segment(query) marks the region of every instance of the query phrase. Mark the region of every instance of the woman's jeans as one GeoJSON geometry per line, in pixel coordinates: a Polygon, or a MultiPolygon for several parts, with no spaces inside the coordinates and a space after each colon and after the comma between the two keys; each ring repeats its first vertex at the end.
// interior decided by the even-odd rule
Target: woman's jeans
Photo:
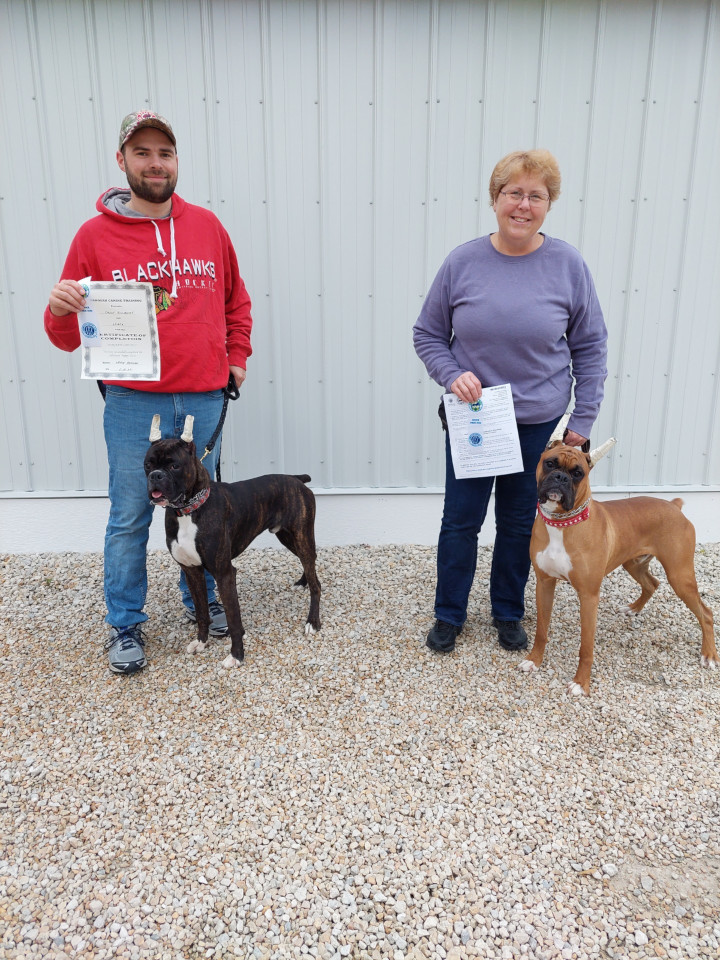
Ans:
{"type": "Polygon", "coordinates": [[[475,574],[477,559],[477,538],[485,518],[494,482],[496,531],[490,579],[490,593],[492,616],[500,621],[519,620],[524,616],[524,595],[530,569],[529,544],[537,506],[536,466],[559,418],[549,422],[529,425],[517,424],[523,461],[523,472],[496,477],[456,479],[452,463],[449,441],[446,435],[446,480],[444,508],[437,554],[437,583],[435,605],[435,618],[460,627],[465,623],[469,595],[475,574]]]}
{"type": "MultiPolygon", "coordinates": [[[[160,414],[161,438],[178,437],[183,433],[186,414],[194,416],[193,435],[200,457],[218,424],[223,404],[223,391],[175,394],[153,393],[108,385],[106,389],[104,428],[108,456],[110,512],[105,536],[104,559],[104,587],[107,610],[106,622],[120,630],[148,620],[144,608],[147,591],[146,551],[154,508],[149,500],[143,464],[148,445],[153,414],[160,414]]],[[[220,446],[218,442],[202,463],[213,480],[220,446]]],[[[185,578],[181,572],[180,585],[183,603],[192,609],[192,602],[185,578]]],[[[206,572],[209,601],[215,600],[215,583],[206,572]]]]}

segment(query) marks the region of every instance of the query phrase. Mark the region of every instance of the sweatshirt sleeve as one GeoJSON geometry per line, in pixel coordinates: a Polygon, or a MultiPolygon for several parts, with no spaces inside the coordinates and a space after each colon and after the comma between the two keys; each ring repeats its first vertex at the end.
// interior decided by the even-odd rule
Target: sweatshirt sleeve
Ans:
{"type": "Polygon", "coordinates": [[[239,272],[237,258],[229,236],[225,233],[225,298],[226,344],[229,364],[246,369],[247,360],[252,353],[250,337],[252,327],[251,308],[251,301],[239,272]]]}
{"type": "Polygon", "coordinates": [[[581,281],[578,285],[577,304],[568,322],[567,339],[572,361],[572,371],[575,382],[575,401],[568,428],[585,437],[589,437],[604,395],[604,383],[607,376],[607,331],[602,312],[589,268],[583,261],[581,281]]]}
{"type": "MultiPolygon", "coordinates": [[[[59,317],[52,313],[48,305],[45,310],[44,317],[44,324],[45,330],[51,342],[57,347],[68,352],[72,352],[80,346],[80,335],[77,314],[72,313],[59,317]]],[[[81,247],[77,235],[71,245],[60,279],[80,280],[92,274],[92,269],[87,262],[83,262],[80,252],[81,247]]]]}
{"type": "Polygon", "coordinates": [[[416,353],[424,364],[430,377],[449,392],[450,386],[459,375],[464,372],[459,366],[450,349],[453,330],[452,325],[451,287],[452,277],[450,258],[446,258],[428,293],[418,318],[413,328],[413,342],[416,353]]]}

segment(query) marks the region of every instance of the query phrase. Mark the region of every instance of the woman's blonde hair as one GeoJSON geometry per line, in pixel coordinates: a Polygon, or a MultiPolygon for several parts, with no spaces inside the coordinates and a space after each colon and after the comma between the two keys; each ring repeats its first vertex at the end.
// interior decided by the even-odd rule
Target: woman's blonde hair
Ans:
{"type": "Polygon", "coordinates": [[[535,175],[543,180],[550,198],[550,204],[556,200],[560,193],[561,176],[557,160],[549,151],[541,149],[524,151],[515,151],[505,156],[496,164],[490,179],[489,190],[491,207],[495,203],[501,190],[518,174],[535,175]]]}

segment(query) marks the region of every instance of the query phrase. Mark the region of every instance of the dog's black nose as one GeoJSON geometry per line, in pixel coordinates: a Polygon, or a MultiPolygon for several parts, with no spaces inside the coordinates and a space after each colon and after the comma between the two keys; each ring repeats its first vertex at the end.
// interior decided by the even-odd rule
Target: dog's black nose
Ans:
{"type": "Polygon", "coordinates": [[[162,471],[158,470],[153,470],[148,475],[148,479],[152,482],[158,482],[162,480],[164,475],[162,471]]]}
{"type": "Polygon", "coordinates": [[[565,473],[561,471],[557,471],[549,475],[550,479],[558,484],[570,486],[571,484],[571,478],[565,473]]]}

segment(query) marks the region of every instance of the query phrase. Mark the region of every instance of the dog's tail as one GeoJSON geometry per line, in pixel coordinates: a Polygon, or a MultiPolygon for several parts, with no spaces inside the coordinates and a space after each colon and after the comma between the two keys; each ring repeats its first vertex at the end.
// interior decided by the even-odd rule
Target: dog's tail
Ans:
{"type": "Polygon", "coordinates": [[[304,483],[307,483],[311,481],[311,477],[308,475],[305,474],[301,475],[293,475],[295,478],[304,483]]]}
{"type": "Polygon", "coordinates": [[[684,501],[680,498],[675,498],[670,502],[673,504],[678,507],[679,510],[682,510],[684,503],[684,501]]]}

